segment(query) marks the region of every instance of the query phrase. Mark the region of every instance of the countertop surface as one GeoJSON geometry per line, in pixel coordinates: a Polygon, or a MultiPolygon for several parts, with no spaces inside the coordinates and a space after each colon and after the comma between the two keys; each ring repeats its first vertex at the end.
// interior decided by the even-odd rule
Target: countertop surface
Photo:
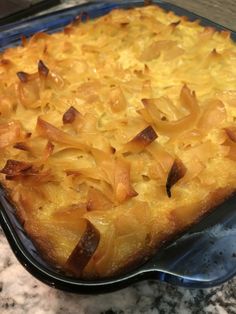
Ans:
{"type": "MultiPolygon", "coordinates": [[[[0,314],[25,314],[29,313],[40,314],[48,313],[67,314],[102,313],[106,314],[121,313],[151,313],[155,314],[176,313],[186,314],[191,313],[208,313],[213,314],[218,313],[222,314],[231,313],[236,313],[236,278],[218,287],[210,289],[187,289],[173,286],[155,281],[144,281],[119,291],[104,295],[90,296],[77,295],[58,291],[47,286],[37,280],[33,277],[21,266],[12,253],[1,229],[0,231],[0,314]]],[[[183,0],[168,0],[171,2],[183,7],[190,9],[194,12],[209,18],[230,28],[236,30],[236,4],[235,0],[208,0],[191,1],[183,0]]],[[[63,7],[84,2],[77,0],[64,1],[63,7]]]]}

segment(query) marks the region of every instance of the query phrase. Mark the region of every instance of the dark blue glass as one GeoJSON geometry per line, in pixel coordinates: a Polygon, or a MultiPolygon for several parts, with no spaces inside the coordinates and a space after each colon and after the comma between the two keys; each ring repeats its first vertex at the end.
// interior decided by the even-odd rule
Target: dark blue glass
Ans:
{"type": "MultiPolygon", "coordinates": [[[[51,286],[64,290],[81,293],[101,293],[119,289],[137,281],[148,279],[155,279],[182,286],[203,288],[218,285],[232,278],[236,273],[236,196],[232,197],[193,227],[159,251],[152,259],[134,270],[120,276],[109,279],[97,281],[85,281],[72,278],[61,273],[43,260],[35,247],[24,231],[16,217],[14,208],[7,199],[4,190],[0,187],[0,222],[13,251],[23,266],[37,278],[51,286]]],[[[28,37],[39,31],[52,32],[58,31],[72,21],[82,12],[87,12],[92,19],[105,14],[116,7],[125,8],[143,5],[143,1],[132,0],[109,3],[104,2],[92,3],[63,10],[47,15],[0,27],[0,50],[19,44],[22,35],[28,37]]],[[[225,28],[208,20],[173,5],[157,1],[153,1],[165,9],[173,11],[179,15],[188,16],[190,20],[200,19],[202,24],[214,27],[219,30],[224,30],[225,28]]],[[[236,33],[232,33],[232,38],[236,41],[236,33]]]]}

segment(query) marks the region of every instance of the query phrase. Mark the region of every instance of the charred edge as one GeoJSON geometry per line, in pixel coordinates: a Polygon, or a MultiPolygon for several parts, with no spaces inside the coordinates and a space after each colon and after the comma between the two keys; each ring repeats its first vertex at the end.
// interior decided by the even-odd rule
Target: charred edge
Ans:
{"type": "Polygon", "coordinates": [[[73,123],[76,118],[76,116],[80,115],[79,111],[72,106],[64,113],[62,120],[63,120],[63,124],[68,124],[73,123]]]}
{"type": "Polygon", "coordinates": [[[154,141],[158,136],[152,126],[149,126],[143,130],[132,139],[131,142],[142,143],[146,145],[147,145],[154,141]]]}
{"type": "Polygon", "coordinates": [[[131,188],[128,194],[128,197],[133,198],[131,197],[135,197],[139,195],[131,185],[131,188]]]}
{"type": "Polygon", "coordinates": [[[25,171],[33,167],[32,166],[32,165],[33,164],[20,161],[14,160],[7,160],[6,164],[2,170],[0,172],[7,175],[8,176],[14,176],[20,174],[25,171]]]}
{"type": "Polygon", "coordinates": [[[29,176],[38,174],[43,168],[43,165],[38,167],[34,166],[30,163],[25,162],[21,161],[13,160],[7,160],[6,164],[2,170],[0,170],[0,173],[6,174],[6,178],[12,177],[10,178],[12,178],[20,176],[29,176]]]}
{"type": "Polygon", "coordinates": [[[226,128],[224,129],[229,139],[233,141],[234,142],[236,142],[236,128],[234,127],[230,128],[226,128]]]}
{"type": "Polygon", "coordinates": [[[115,154],[116,152],[116,147],[115,149],[112,145],[110,148],[112,154],[115,154]]]}
{"type": "Polygon", "coordinates": [[[169,198],[171,197],[171,190],[172,186],[178,182],[185,174],[186,173],[186,169],[181,160],[175,159],[175,160],[169,172],[166,183],[166,191],[169,198]]]}
{"type": "Polygon", "coordinates": [[[11,64],[11,61],[7,59],[1,59],[0,61],[0,65],[5,66],[7,66],[11,64]]]}
{"type": "Polygon", "coordinates": [[[69,176],[78,176],[82,175],[81,172],[74,170],[65,170],[66,175],[69,176]]]}
{"type": "Polygon", "coordinates": [[[21,71],[16,73],[19,79],[22,83],[27,83],[29,79],[29,74],[25,72],[21,71]]]}
{"type": "Polygon", "coordinates": [[[13,147],[14,148],[25,151],[29,151],[29,148],[26,143],[22,142],[20,142],[16,143],[13,147]]]}
{"type": "Polygon", "coordinates": [[[25,134],[25,138],[30,138],[32,134],[31,132],[28,132],[25,134]]]}
{"type": "Polygon", "coordinates": [[[99,244],[100,240],[100,234],[98,230],[93,226],[91,222],[87,220],[87,224],[86,229],[77,245],[76,246],[69,257],[65,265],[68,270],[69,271],[73,273],[77,276],[81,276],[84,269],[89,262],[96,250],[99,244]]]}
{"type": "Polygon", "coordinates": [[[177,27],[181,22],[181,20],[178,21],[174,22],[173,21],[170,25],[170,26],[177,27]]]}
{"type": "Polygon", "coordinates": [[[42,60],[39,60],[38,65],[38,73],[43,76],[46,77],[48,76],[49,72],[49,71],[48,67],[44,64],[42,60]]]}
{"type": "Polygon", "coordinates": [[[52,144],[52,142],[48,141],[45,148],[46,153],[48,153],[48,155],[51,155],[53,152],[55,146],[56,145],[52,144]]]}

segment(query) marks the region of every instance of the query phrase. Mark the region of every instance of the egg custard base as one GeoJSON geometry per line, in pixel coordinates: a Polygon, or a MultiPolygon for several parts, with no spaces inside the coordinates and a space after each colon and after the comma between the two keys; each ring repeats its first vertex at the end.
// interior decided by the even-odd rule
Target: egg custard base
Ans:
{"type": "Polygon", "coordinates": [[[222,202],[236,190],[236,46],[230,38],[230,33],[203,26],[155,6],[148,6],[127,10],[114,10],[105,16],[82,23],[80,17],[61,32],[50,35],[43,33],[36,34],[30,39],[22,38],[22,46],[8,49],[0,55],[0,180],[16,208],[17,214],[27,232],[45,259],[65,272],[79,278],[91,279],[108,277],[125,271],[142,263],[155,253],[160,246],[197,221],[206,213],[222,202]]]}

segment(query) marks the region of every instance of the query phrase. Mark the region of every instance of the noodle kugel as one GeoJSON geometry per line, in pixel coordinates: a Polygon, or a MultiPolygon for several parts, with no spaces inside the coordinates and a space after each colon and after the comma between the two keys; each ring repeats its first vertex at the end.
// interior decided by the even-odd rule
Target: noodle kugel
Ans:
{"type": "Polygon", "coordinates": [[[230,33],[199,25],[198,21],[193,22],[153,5],[127,10],[114,10],[105,16],[82,23],[79,18],[61,32],[53,34],[38,33],[29,39],[23,38],[21,46],[8,49],[0,55],[0,180],[17,210],[17,214],[27,232],[45,259],[63,271],[75,277],[87,279],[103,278],[122,273],[137,266],[152,256],[165,242],[195,223],[206,213],[230,196],[236,188],[236,46],[230,38],[230,33]]]}

